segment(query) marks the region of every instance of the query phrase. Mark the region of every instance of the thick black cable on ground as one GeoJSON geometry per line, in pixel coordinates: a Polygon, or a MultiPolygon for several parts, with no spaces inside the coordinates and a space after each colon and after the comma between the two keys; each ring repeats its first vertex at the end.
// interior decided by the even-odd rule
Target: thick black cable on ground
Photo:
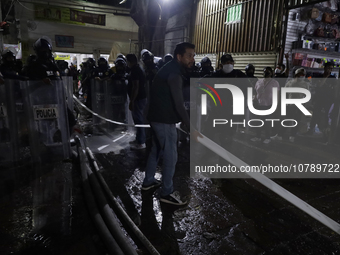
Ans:
{"type": "Polygon", "coordinates": [[[119,203],[113,195],[110,189],[102,176],[99,171],[99,168],[96,162],[92,152],[88,147],[86,147],[86,151],[88,154],[94,166],[97,177],[101,185],[115,209],[117,213],[121,216],[130,229],[137,237],[144,246],[149,252],[152,255],[161,255],[140,230],[131,219],[119,203]]]}
{"type": "Polygon", "coordinates": [[[95,175],[89,167],[87,170],[88,177],[94,194],[96,198],[96,200],[101,212],[101,214],[106,224],[112,235],[118,244],[125,255],[137,255],[136,251],[129,242],[125,236],[120,226],[115,218],[115,216],[106,199],[106,197],[95,175]]]}
{"type": "Polygon", "coordinates": [[[78,149],[79,161],[80,159],[81,173],[83,186],[86,203],[88,207],[90,214],[101,237],[105,245],[108,250],[109,254],[114,255],[124,255],[124,254],[115,240],[112,236],[98,210],[95,200],[93,196],[87,175],[87,170],[89,167],[87,158],[79,137],[76,135],[75,139],[78,149]]]}

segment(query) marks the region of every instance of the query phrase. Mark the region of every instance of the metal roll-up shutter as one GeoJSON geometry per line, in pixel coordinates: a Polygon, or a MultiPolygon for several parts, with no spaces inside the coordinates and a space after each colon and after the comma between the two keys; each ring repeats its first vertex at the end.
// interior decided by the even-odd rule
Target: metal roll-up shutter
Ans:
{"type": "MultiPolygon", "coordinates": [[[[302,38],[298,38],[303,34],[304,34],[305,28],[308,23],[307,21],[302,21],[298,19],[295,18],[297,13],[300,13],[300,8],[296,8],[298,9],[293,9],[289,11],[288,22],[287,26],[286,37],[285,48],[284,53],[290,53],[290,64],[289,69],[290,67],[290,72],[289,76],[292,77],[292,70],[293,72],[292,65],[292,45],[294,41],[297,41],[302,38]]],[[[286,64],[286,61],[284,57],[283,64],[287,65],[286,64]]]]}
{"type": "Polygon", "coordinates": [[[263,69],[268,66],[272,67],[274,71],[276,66],[277,58],[277,53],[273,52],[263,52],[261,53],[233,53],[231,54],[233,58],[235,63],[234,66],[235,69],[238,69],[244,72],[245,71],[245,67],[249,64],[253,64],[255,67],[255,75],[259,78],[263,77],[263,69]]]}
{"type": "Polygon", "coordinates": [[[328,0],[285,0],[288,2],[286,2],[288,9],[293,9],[295,8],[307,6],[313,4],[319,3],[327,1],[328,0]]]}
{"type": "Polygon", "coordinates": [[[298,19],[293,18],[296,17],[296,13],[300,13],[300,8],[297,9],[294,9],[289,11],[288,23],[287,28],[286,40],[285,49],[285,53],[291,51],[292,47],[292,42],[299,40],[299,35],[304,34],[305,28],[308,23],[308,21],[302,21],[298,19]]]}

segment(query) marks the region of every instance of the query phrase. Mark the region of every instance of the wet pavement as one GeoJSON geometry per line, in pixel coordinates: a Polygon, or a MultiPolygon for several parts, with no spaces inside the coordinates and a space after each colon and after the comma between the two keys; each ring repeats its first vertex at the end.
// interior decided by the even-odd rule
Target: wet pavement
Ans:
{"type": "MultiPolygon", "coordinates": [[[[316,254],[340,254],[340,236],[295,207],[252,179],[226,179],[190,178],[189,163],[189,143],[180,144],[178,150],[179,156],[174,181],[175,188],[189,200],[188,206],[176,207],[159,203],[159,190],[152,192],[141,192],[141,187],[148,150],[132,151],[129,147],[129,141],[133,140],[133,136],[123,130],[112,133],[87,135],[87,143],[97,158],[102,174],[114,195],[123,206],[131,218],[161,254],[208,254],[276,254],[316,254]]],[[[106,254],[85,206],[78,165],[71,162],[60,162],[48,166],[35,168],[28,165],[19,168],[1,169],[0,188],[0,254],[106,254]]],[[[290,161],[305,162],[316,160],[339,163],[339,146],[323,145],[321,137],[297,137],[295,143],[283,142],[266,145],[250,143],[251,134],[246,133],[237,133],[227,149],[248,164],[254,165],[260,162],[286,162],[290,161]]],[[[340,179],[275,179],[277,183],[339,223],[340,210],[340,179]]],[[[148,254],[146,250],[136,241],[139,254],[148,254]]],[[[86,124],[83,128],[87,133],[93,133],[86,124]]],[[[161,178],[161,166],[156,174],[161,178]]]]}
{"type": "Polygon", "coordinates": [[[28,165],[12,168],[2,168],[0,172],[0,203],[1,207],[0,218],[0,254],[39,254],[43,255],[50,254],[103,254],[104,250],[88,214],[85,204],[78,166],[70,162],[60,162],[42,166],[34,166],[28,165]]]}
{"type": "MultiPolygon", "coordinates": [[[[189,167],[189,145],[179,146],[179,158],[174,181],[176,190],[178,190],[190,200],[189,205],[178,209],[171,206],[165,206],[159,203],[158,192],[146,194],[140,192],[147,152],[133,151],[127,148],[117,153],[100,154],[96,155],[103,168],[103,174],[111,187],[115,187],[115,194],[120,197],[131,217],[141,216],[141,223],[140,228],[162,254],[340,254],[340,237],[336,234],[318,222],[255,181],[250,179],[226,179],[190,178],[189,167]]],[[[293,180],[277,179],[276,182],[333,219],[338,221],[340,210],[339,191],[339,179],[314,179],[307,180],[299,179],[293,180]]],[[[315,150],[320,146],[318,138],[314,138],[315,146],[300,140],[301,144],[283,144],[280,149],[273,143],[271,148],[249,142],[250,135],[238,133],[234,138],[234,142],[229,149],[242,159],[250,155],[245,150],[251,150],[254,154],[266,152],[266,158],[273,160],[289,151],[292,155],[299,155],[296,150],[304,150],[305,145],[309,150],[315,150]]],[[[330,162],[338,161],[336,147],[328,151],[327,147],[322,147],[317,154],[330,162]]],[[[296,158],[303,162],[304,156],[296,158]]],[[[259,158],[254,156],[253,162],[259,158]]]]}

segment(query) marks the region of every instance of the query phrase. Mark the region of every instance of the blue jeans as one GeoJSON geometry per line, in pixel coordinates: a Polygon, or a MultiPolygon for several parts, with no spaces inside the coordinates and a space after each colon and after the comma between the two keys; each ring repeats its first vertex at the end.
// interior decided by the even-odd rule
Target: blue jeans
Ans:
{"type": "MultiPolygon", "coordinates": [[[[146,106],[147,101],[146,97],[145,99],[135,100],[134,104],[134,108],[132,112],[132,117],[135,125],[136,124],[144,124],[144,114],[143,116],[145,106],[146,106]]],[[[136,140],[138,144],[144,144],[146,139],[145,132],[145,128],[135,128],[137,129],[136,136],[136,140]]]]}
{"type": "Polygon", "coordinates": [[[147,186],[152,184],[155,180],[154,176],[156,171],[157,164],[161,155],[163,156],[162,177],[162,185],[161,196],[167,196],[173,192],[173,177],[175,172],[175,168],[177,161],[177,133],[175,124],[170,124],[151,122],[151,126],[153,133],[152,149],[149,155],[145,172],[145,176],[143,184],[147,186]]]}

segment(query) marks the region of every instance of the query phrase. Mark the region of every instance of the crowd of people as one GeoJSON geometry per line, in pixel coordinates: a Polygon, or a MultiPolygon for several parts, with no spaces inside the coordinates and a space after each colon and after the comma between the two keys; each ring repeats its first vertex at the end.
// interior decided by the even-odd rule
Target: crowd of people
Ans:
{"type": "MultiPolygon", "coordinates": [[[[309,110],[313,112],[309,127],[304,134],[309,135],[313,134],[316,124],[321,129],[326,142],[331,142],[339,134],[338,127],[339,89],[335,78],[332,74],[333,63],[325,63],[323,74],[314,76],[318,80],[312,86],[305,69],[301,68],[293,71],[294,77],[288,78],[289,71],[288,54],[285,55],[287,67],[279,63],[274,70],[269,66],[263,69],[263,77],[259,78],[255,77],[255,66],[250,63],[245,67],[244,72],[234,68],[235,63],[231,54],[222,55],[217,69],[215,70],[210,59],[206,55],[199,63],[195,64],[195,46],[190,43],[181,43],[176,46],[173,54],[167,54],[156,64],[154,54],[147,49],[141,50],[140,59],[134,54],[119,54],[114,63],[114,67],[110,67],[107,60],[101,56],[96,62],[92,57],[82,64],[79,71],[74,65],[68,66],[67,61],[54,61],[52,51],[52,44],[48,39],[40,38],[34,44],[35,55],[30,55],[24,66],[20,60],[16,60],[14,54],[9,51],[2,53],[2,63],[0,67],[1,79],[42,80],[46,83],[64,76],[72,76],[74,81],[73,89],[75,94],[82,92],[86,106],[91,109],[93,98],[91,88],[91,80],[97,80],[102,81],[111,80],[118,90],[123,91],[129,98],[128,108],[131,112],[135,124],[142,124],[149,123],[151,127],[152,146],[148,160],[142,190],[149,190],[160,186],[161,182],[154,178],[158,160],[163,155],[163,175],[161,197],[161,201],[177,205],[184,204],[179,195],[174,192],[172,180],[177,160],[177,143],[178,139],[175,123],[182,122],[181,128],[191,133],[191,137],[196,140],[201,136],[196,127],[189,122],[190,104],[186,104],[190,99],[190,78],[235,78],[241,82],[235,83],[246,95],[249,87],[253,92],[253,106],[259,110],[267,110],[271,108],[274,97],[281,98],[273,93],[278,93],[284,87],[295,87],[310,90],[314,87],[312,103],[308,105],[309,110]]],[[[283,140],[288,132],[288,140],[293,143],[299,130],[299,125],[288,129],[278,125],[273,126],[271,122],[266,122],[261,128],[256,128],[256,135],[250,141],[267,143],[283,140]]],[[[146,130],[139,126],[136,133],[136,139],[130,143],[131,149],[146,149],[146,130]]],[[[236,126],[216,128],[214,134],[228,144],[237,130],[236,126]]],[[[222,96],[226,99],[223,110],[227,119],[233,117],[233,100],[230,92],[222,91],[222,96]]],[[[287,111],[287,119],[294,119],[299,124],[302,117],[301,111],[294,105],[289,105],[287,111]]],[[[257,116],[258,119],[270,118],[281,120],[280,102],[277,108],[270,116],[257,116]]],[[[71,130],[76,124],[76,120],[72,112],[68,110],[69,125],[71,130]]],[[[289,93],[289,99],[301,98],[301,94],[294,93],[289,93]]],[[[237,118],[249,118],[249,111],[245,103],[246,114],[237,118]]],[[[213,113],[206,120],[207,124],[215,117],[213,113]]]]}
{"type": "MultiPolygon", "coordinates": [[[[281,120],[285,117],[281,115],[281,105],[279,93],[282,88],[302,88],[311,92],[311,100],[304,105],[312,115],[309,124],[308,130],[302,130],[301,125],[303,115],[301,110],[295,105],[288,105],[285,118],[297,121],[289,128],[279,125],[274,126],[270,123],[264,124],[265,136],[263,143],[267,144],[273,141],[281,141],[287,138],[290,142],[294,142],[299,130],[301,135],[313,135],[316,131],[316,124],[321,132],[325,143],[332,144],[339,136],[338,124],[339,120],[339,89],[336,78],[332,73],[334,65],[331,61],[324,64],[324,69],[322,74],[318,73],[308,74],[304,68],[299,68],[293,71],[293,78],[289,78],[282,66],[278,65],[274,75],[272,68],[268,67],[264,69],[264,78],[255,84],[255,100],[259,108],[268,109],[272,106],[273,96],[278,97],[278,108],[269,118],[281,120]],[[277,88],[277,95],[272,95],[273,87],[277,88]]],[[[301,93],[288,93],[288,99],[300,99],[306,96],[301,93]]],[[[255,142],[261,141],[261,135],[258,129],[257,136],[251,139],[255,142]]]]}

